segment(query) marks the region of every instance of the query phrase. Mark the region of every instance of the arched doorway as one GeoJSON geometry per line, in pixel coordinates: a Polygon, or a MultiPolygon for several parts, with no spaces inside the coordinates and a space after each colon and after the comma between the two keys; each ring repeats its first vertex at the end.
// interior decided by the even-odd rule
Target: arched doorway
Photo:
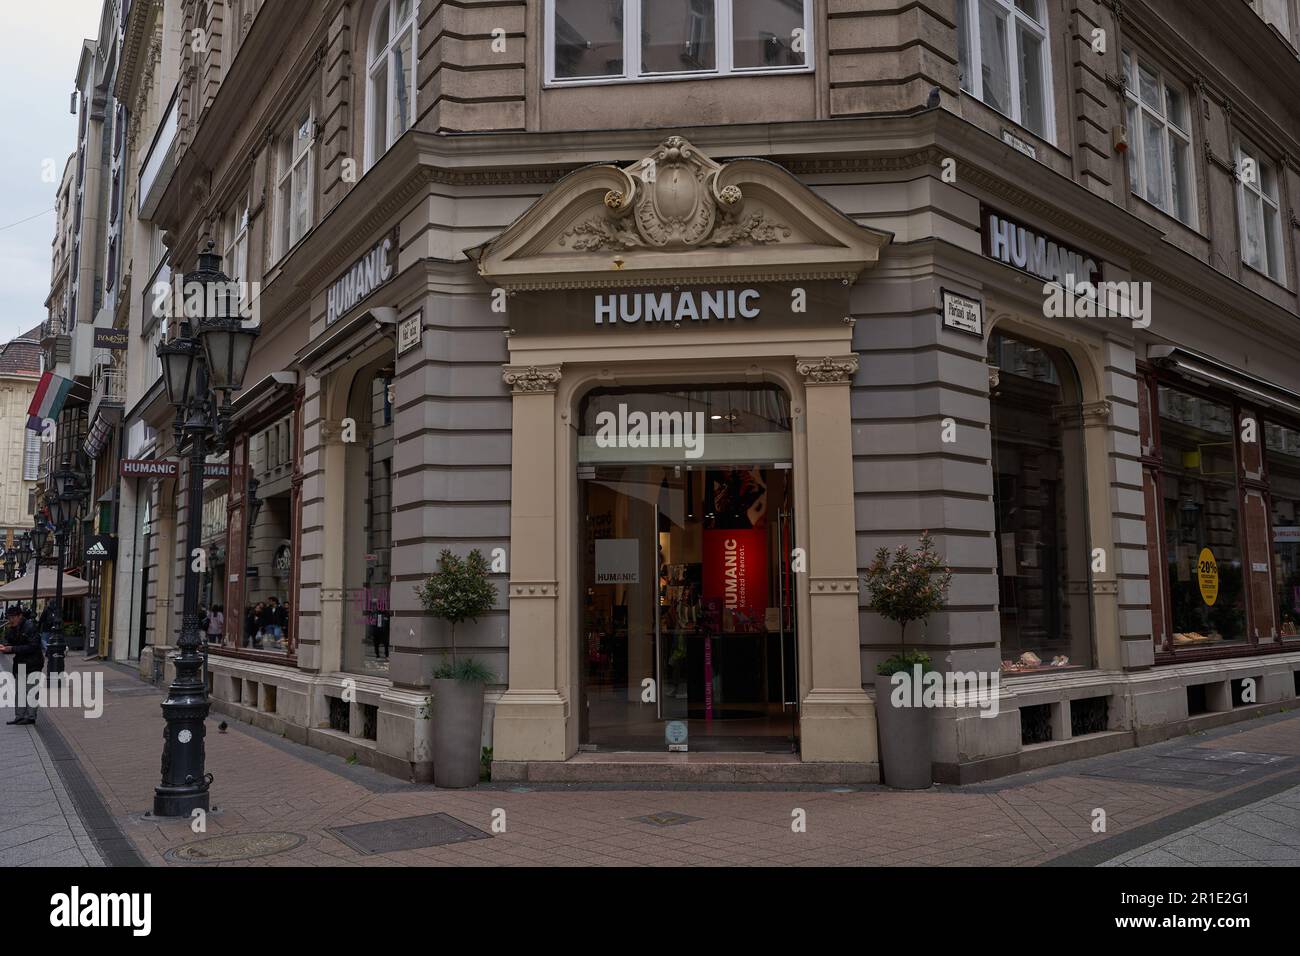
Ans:
{"type": "Polygon", "coordinates": [[[798,689],[794,580],[787,560],[795,536],[790,400],[784,391],[771,383],[711,386],[598,388],[582,398],[578,441],[580,601],[579,669],[582,692],[580,742],[588,747],[618,749],[795,750],[798,689]]]}

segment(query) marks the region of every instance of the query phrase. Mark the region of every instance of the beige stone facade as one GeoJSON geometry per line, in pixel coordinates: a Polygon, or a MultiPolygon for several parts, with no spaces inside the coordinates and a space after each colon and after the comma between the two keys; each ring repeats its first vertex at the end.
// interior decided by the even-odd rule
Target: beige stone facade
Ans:
{"type": "MultiPolygon", "coordinates": [[[[402,777],[430,777],[430,727],[422,704],[450,640],[414,596],[442,549],[505,554],[497,609],[456,634],[498,677],[485,696],[485,736],[499,777],[534,778],[596,746],[587,724],[597,650],[588,645],[581,414],[593,394],[769,386],[789,408],[789,476],[793,545],[806,557],[775,620],[792,620],[796,755],[808,772],[876,779],[875,665],[898,649],[897,628],[872,612],[859,581],[876,553],[931,533],[953,576],[945,609],[907,634],[943,670],[999,677],[997,716],[950,705],[934,715],[934,766],[941,779],[964,781],[1151,740],[1291,703],[1300,648],[1289,625],[1291,431],[1300,420],[1295,341],[1300,141],[1272,74],[1296,75],[1296,22],[1283,35],[1226,0],[1193,15],[1183,4],[1040,0],[1022,26],[1042,72],[1003,102],[964,0],[885,5],[858,0],[806,0],[799,32],[718,53],[690,34],[680,75],[623,74],[660,54],[628,43],[589,67],[598,40],[574,42],[552,2],[168,3],[161,22],[208,42],[173,47],[177,122],[169,178],[149,205],[173,270],[184,272],[211,238],[232,276],[255,284],[261,331],[233,422],[222,599],[227,633],[209,659],[215,708],[402,777]],[[591,318],[596,296],[762,289],[762,309],[751,321],[605,326],[591,318]],[[1095,264],[1097,281],[1150,283],[1149,317],[1054,315],[1045,304],[1048,255],[1095,264]],[[291,611],[283,640],[253,638],[246,609],[269,594],[270,555],[291,611]],[[1199,545],[1217,555],[1218,611],[1186,573],[1199,545]],[[965,331],[944,320],[952,295],[979,304],[981,326],[965,331]],[[289,423],[269,478],[266,432],[289,423]],[[1157,109],[1141,99],[1142,79],[1166,92],[1157,109]],[[1269,436],[1253,446],[1239,437],[1248,418],[1269,436]],[[784,308],[802,289],[814,308],[784,308]]],[[[184,469],[149,492],[154,585],[147,645],[166,644],[182,579],[184,469]]],[[[148,457],[169,457],[168,411],[146,388],[126,406],[157,433],[148,457]]]]}

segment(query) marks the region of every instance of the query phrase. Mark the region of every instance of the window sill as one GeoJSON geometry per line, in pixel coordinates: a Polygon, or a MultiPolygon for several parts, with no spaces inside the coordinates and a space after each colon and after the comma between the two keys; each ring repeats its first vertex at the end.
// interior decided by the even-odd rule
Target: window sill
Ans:
{"type": "Polygon", "coordinates": [[[959,91],[962,97],[988,111],[991,115],[1014,127],[1014,130],[1032,139],[1033,143],[1056,152],[1064,154],[1051,139],[1026,127],[1016,119],[978,98],[970,91],[963,88],[959,91]]]}
{"type": "Polygon", "coordinates": [[[1171,225],[1188,231],[1200,239],[1208,241],[1209,237],[1200,231],[1199,227],[1183,220],[1146,199],[1136,191],[1130,190],[1129,196],[1137,206],[1130,205],[1130,212],[1142,218],[1147,218],[1140,215],[1144,211],[1154,212],[1163,221],[1171,225]]]}
{"type": "Polygon", "coordinates": [[[1286,285],[1284,280],[1280,279],[1260,270],[1242,259],[1242,267],[1260,278],[1268,282],[1289,295],[1293,294],[1291,289],[1286,285]]]}
{"type": "Polygon", "coordinates": [[[814,67],[810,65],[798,67],[781,67],[734,70],[728,73],[719,73],[715,71],[707,71],[672,74],[657,74],[634,77],[600,77],[561,79],[550,79],[543,83],[543,90],[553,90],[580,87],[678,82],[693,80],[708,80],[789,75],[805,75],[815,73],[814,67]]]}

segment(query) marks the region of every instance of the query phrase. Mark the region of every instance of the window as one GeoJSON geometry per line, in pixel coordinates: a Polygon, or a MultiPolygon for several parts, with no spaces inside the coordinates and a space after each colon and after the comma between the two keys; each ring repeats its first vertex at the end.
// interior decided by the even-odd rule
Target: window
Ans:
{"type": "Polygon", "coordinates": [[[811,70],[811,0],[548,0],[546,7],[546,49],[548,82],[556,83],[661,79],[679,76],[721,75],[756,72],[811,70]]]}
{"type": "Polygon", "coordinates": [[[367,152],[367,169],[411,126],[416,90],[415,56],[417,27],[414,0],[379,0],[376,6],[369,47],[368,65],[367,152]]]}
{"type": "Polygon", "coordinates": [[[1049,140],[1054,138],[1049,51],[1047,45],[1046,18],[1044,0],[957,0],[960,87],[1042,138],[1049,140]]]}
{"type": "Polygon", "coordinates": [[[312,110],[308,107],[300,114],[292,127],[281,138],[279,146],[279,172],[277,188],[277,255],[281,256],[288,252],[306,233],[312,226],[314,181],[313,154],[315,122],[312,110]]]}
{"type": "Polygon", "coordinates": [[[38,479],[42,444],[40,433],[26,429],[25,434],[23,468],[23,481],[34,481],[38,479]]]}
{"type": "Polygon", "coordinates": [[[1126,119],[1130,140],[1128,156],[1132,192],[1185,223],[1192,223],[1193,193],[1189,161],[1190,145],[1187,99],[1181,88],[1171,85],[1154,67],[1126,49],[1123,54],[1126,103],[1126,119]]]}
{"type": "Polygon", "coordinates": [[[989,339],[988,363],[999,370],[991,402],[991,416],[996,546],[998,567],[1001,670],[1005,673],[1059,672],[1093,666],[1093,654],[1089,535],[1081,389],[1071,360],[1060,351],[995,331],[989,339]]]}
{"type": "Polygon", "coordinates": [[[1172,646],[1174,651],[1246,639],[1245,583],[1241,549],[1233,413],[1227,404],[1160,384],[1158,390],[1160,485],[1164,522],[1166,572],[1169,581],[1172,646]]]}
{"type": "Polygon", "coordinates": [[[1239,140],[1236,155],[1240,214],[1241,254],[1244,262],[1279,282],[1285,281],[1282,259],[1282,246],[1277,179],[1274,166],[1263,158],[1259,150],[1239,140]]]}
{"type": "Polygon", "coordinates": [[[248,269],[248,237],[249,215],[248,200],[246,194],[230,209],[225,218],[223,232],[224,238],[223,269],[230,279],[236,281],[245,280],[248,269]]]}
{"type": "Polygon", "coordinates": [[[1273,25],[1287,41],[1291,40],[1290,29],[1289,0],[1250,0],[1251,5],[1257,14],[1267,23],[1273,25]]]}
{"type": "Polygon", "coordinates": [[[1268,421],[1264,425],[1265,452],[1271,507],[1272,570],[1278,608],[1278,627],[1284,639],[1300,636],[1300,430],[1268,421]]]}

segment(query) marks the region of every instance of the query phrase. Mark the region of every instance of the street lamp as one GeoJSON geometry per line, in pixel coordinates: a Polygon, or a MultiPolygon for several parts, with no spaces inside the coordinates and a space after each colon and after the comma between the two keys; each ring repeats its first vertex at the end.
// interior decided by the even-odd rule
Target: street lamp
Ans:
{"type": "Polygon", "coordinates": [[[51,475],[52,497],[48,498],[57,548],[56,565],[56,588],[52,621],[51,637],[47,648],[49,660],[48,673],[52,675],[63,672],[66,654],[66,644],[63,633],[62,608],[63,574],[66,541],[72,524],[76,519],[86,493],[79,472],[74,469],[69,459],[65,458],[60,467],[51,475]]]}
{"type": "Polygon", "coordinates": [[[33,621],[39,632],[39,618],[37,612],[37,600],[39,585],[40,560],[49,535],[49,527],[43,516],[38,514],[35,519],[31,537],[34,558],[32,614],[33,621]]]}
{"type": "Polygon", "coordinates": [[[186,558],[183,613],[174,678],[162,707],[166,723],[161,783],[155,790],[153,813],[157,816],[189,816],[194,809],[208,810],[211,775],[205,772],[204,722],[209,710],[206,685],[201,673],[202,619],[198,610],[199,574],[192,559],[200,547],[204,473],[209,435],[220,442],[230,418],[231,392],[241,389],[257,330],[231,314],[238,302],[229,294],[229,279],[220,269],[221,257],[212,252],[214,244],[210,239],[205,252],[199,254],[197,269],[184,276],[184,287],[201,282],[209,293],[201,301],[214,303],[217,314],[201,316],[195,330],[187,320],[179,323],[179,337],[157,346],[168,399],[175,411],[175,430],[178,448],[183,435],[188,435],[186,558]]]}

